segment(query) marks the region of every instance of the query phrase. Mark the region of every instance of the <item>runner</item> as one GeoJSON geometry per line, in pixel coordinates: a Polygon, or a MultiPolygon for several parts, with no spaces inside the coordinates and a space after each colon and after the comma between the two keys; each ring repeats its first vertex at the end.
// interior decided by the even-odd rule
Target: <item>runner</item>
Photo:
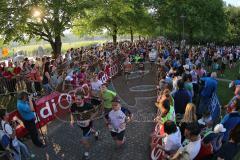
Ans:
{"type": "Polygon", "coordinates": [[[142,53],[140,56],[140,59],[138,61],[138,66],[139,72],[142,78],[143,78],[144,74],[145,67],[144,66],[144,57],[142,53]]]}
{"type": "Polygon", "coordinates": [[[78,126],[81,128],[83,135],[81,142],[84,146],[85,150],[83,157],[85,159],[89,159],[89,155],[90,145],[89,139],[91,134],[94,134],[96,140],[98,140],[99,132],[92,128],[92,120],[96,115],[97,113],[95,109],[96,106],[94,106],[91,104],[84,101],[84,97],[83,93],[79,92],[77,92],[76,95],[76,99],[74,103],[72,105],[70,109],[71,113],[70,116],[71,120],[70,123],[73,128],[73,126],[75,121],[76,121],[78,126]]]}
{"type": "Polygon", "coordinates": [[[112,101],[116,96],[117,94],[114,92],[108,89],[106,84],[103,84],[101,88],[101,92],[100,97],[102,100],[103,101],[104,113],[105,117],[112,109],[112,101]]]}
{"type": "Polygon", "coordinates": [[[112,109],[107,116],[107,121],[106,125],[107,125],[110,131],[111,135],[115,141],[118,147],[122,146],[126,141],[125,134],[126,124],[130,122],[132,118],[132,116],[131,112],[127,109],[121,106],[120,101],[116,96],[112,101],[112,109]]]}
{"type": "Polygon", "coordinates": [[[124,65],[124,76],[125,80],[128,80],[128,76],[129,76],[132,70],[132,65],[130,61],[129,57],[127,57],[123,65],[124,65]]]}

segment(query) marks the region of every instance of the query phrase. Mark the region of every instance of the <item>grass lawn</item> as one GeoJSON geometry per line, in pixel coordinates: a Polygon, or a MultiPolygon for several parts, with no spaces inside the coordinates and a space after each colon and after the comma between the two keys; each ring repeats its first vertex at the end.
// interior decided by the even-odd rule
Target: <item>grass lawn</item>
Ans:
{"type": "Polygon", "coordinates": [[[220,102],[222,106],[226,105],[233,96],[234,95],[233,92],[234,92],[233,89],[228,87],[229,83],[227,82],[219,81],[218,83],[218,87],[217,94],[219,98],[220,102]]]}
{"type": "Polygon", "coordinates": [[[235,68],[230,69],[228,68],[226,69],[223,77],[220,77],[220,78],[232,80],[236,80],[237,78],[240,74],[239,70],[240,72],[240,62],[238,62],[235,68]]]}
{"type": "MultiPolygon", "coordinates": [[[[52,50],[50,44],[38,44],[34,45],[29,45],[12,48],[15,50],[13,51],[18,51],[22,50],[27,53],[28,57],[29,56],[35,55],[35,54],[37,51],[39,46],[42,46],[45,51],[46,54],[50,54],[50,53],[52,50]]],[[[62,46],[62,52],[64,52],[69,49],[72,48],[76,48],[84,46],[87,46],[95,44],[107,42],[104,40],[97,40],[95,41],[83,41],[68,43],[63,43],[62,46]]]]}

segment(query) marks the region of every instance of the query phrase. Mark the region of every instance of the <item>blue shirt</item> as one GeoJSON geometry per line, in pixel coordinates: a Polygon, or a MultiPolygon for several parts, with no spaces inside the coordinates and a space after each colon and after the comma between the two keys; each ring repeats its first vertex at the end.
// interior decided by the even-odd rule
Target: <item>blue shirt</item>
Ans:
{"type": "Polygon", "coordinates": [[[223,141],[228,141],[230,131],[237,125],[240,124],[240,113],[238,112],[234,112],[230,113],[224,116],[224,117],[221,122],[221,125],[222,123],[225,129],[226,127],[226,132],[224,134],[223,141]]]}
{"type": "Polygon", "coordinates": [[[217,80],[213,79],[215,78],[207,77],[202,78],[200,79],[205,82],[203,89],[201,93],[201,96],[210,98],[211,97],[213,92],[216,92],[217,88],[217,84],[218,84],[217,80]]]}
{"type": "Polygon", "coordinates": [[[179,89],[181,90],[177,90],[174,94],[173,92],[174,104],[175,112],[177,113],[184,114],[185,112],[186,105],[192,101],[191,96],[188,91],[184,89],[179,89]]]}
{"type": "Polygon", "coordinates": [[[30,106],[28,102],[25,102],[21,100],[18,100],[17,103],[17,107],[18,111],[24,120],[30,120],[35,119],[35,116],[33,111],[31,111],[30,106]]]}

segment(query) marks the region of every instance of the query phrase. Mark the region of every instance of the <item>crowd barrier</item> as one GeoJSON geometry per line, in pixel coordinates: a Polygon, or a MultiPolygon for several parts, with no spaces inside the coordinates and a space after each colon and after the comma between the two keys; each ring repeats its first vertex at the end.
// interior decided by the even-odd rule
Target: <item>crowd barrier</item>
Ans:
{"type": "Polygon", "coordinates": [[[163,152],[161,145],[162,147],[162,138],[159,136],[164,134],[162,133],[164,133],[163,126],[158,123],[156,123],[155,127],[152,134],[153,135],[151,139],[151,154],[150,156],[151,160],[161,160],[163,159],[164,151],[163,152]]]}
{"type": "MultiPolygon", "coordinates": [[[[70,112],[69,108],[71,104],[73,98],[71,93],[72,91],[65,93],[61,93],[56,91],[52,93],[41,98],[36,100],[35,103],[35,111],[36,117],[37,117],[35,121],[37,125],[38,128],[43,127],[43,126],[57,118],[61,118],[66,116],[65,115],[70,112]]],[[[23,123],[19,114],[17,110],[16,110],[8,114],[11,121],[18,121],[18,125],[16,129],[16,134],[18,138],[22,138],[26,136],[27,132],[27,131],[24,127],[23,123]]],[[[101,81],[106,82],[117,75],[119,72],[119,67],[118,63],[114,63],[110,68],[109,74],[105,72],[102,76],[98,77],[101,81]]]]}

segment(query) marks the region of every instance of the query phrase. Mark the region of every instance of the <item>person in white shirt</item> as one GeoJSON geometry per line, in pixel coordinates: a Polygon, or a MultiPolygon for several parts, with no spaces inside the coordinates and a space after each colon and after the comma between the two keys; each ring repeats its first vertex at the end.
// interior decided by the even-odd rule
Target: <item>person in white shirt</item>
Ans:
{"type": "Polygon", "coordinates": [[[16,121],[12,121],[10,126],[9,120],[9,117],[7,112],[6,109],[0,109],[0,119],[1,123],[0,128],[11,140],[12,145],[14,149],[13,153],[14,157],[14,160],[21,160],[21,156],[22,156],[26,159],[34,158],[35,156],[34,154],[30,154],[30,153],[26,145],[17,139],[15,131],[17,124],[17,122],[16,121]]]}
{"type": "Polygon", "coordinates": [[[122,146],[125,142],[125,134],[126,124],[131,121],[132,116],[131,112],[127,109],[123,107],[121,107],[120,101],[118,98],[114,98],[112,101],[112,109],[109,113],[106,118],[107,120],[107,125],[110,131],[111,135],[115,141],[117,145],[118,146],[122,146]]]}
{"type": "Polygon", "coordinates": [[[101,87],[103,83],[102,81],[98,79],[98,75],[96,74],[94,74],[93,76],[93,80],[92,78],[90,85],[91,83],[91,86],[92,96],[97,97],[99,97],[100,92],[101,88],[101,87]]]}
{"type": "Polygon", "coordinates": [[[170,154],[175,153],[181,146],[181,134],[180,130],[176,125],[174,121],[171,121],[169,120],[164,123],[164,131],[166,135],[163,139],[163,145],[165,152],[169,153],[170,154]]]}
{"type": "Polygon", "coordinates": [[[183,147],[181,147],[178,151],[172,158],[173,159],[178,159],[184,155],[182,154],[187,154],[189,160],[193,160],[198,154],[200,150],[201,146],[201,139],[200,134],[201,130],[198,123],[196,122],[192,122],[194,123],[190,123],[186,126],[184,134],[187,139],[188,139],[189,143],[183,147]]]}

